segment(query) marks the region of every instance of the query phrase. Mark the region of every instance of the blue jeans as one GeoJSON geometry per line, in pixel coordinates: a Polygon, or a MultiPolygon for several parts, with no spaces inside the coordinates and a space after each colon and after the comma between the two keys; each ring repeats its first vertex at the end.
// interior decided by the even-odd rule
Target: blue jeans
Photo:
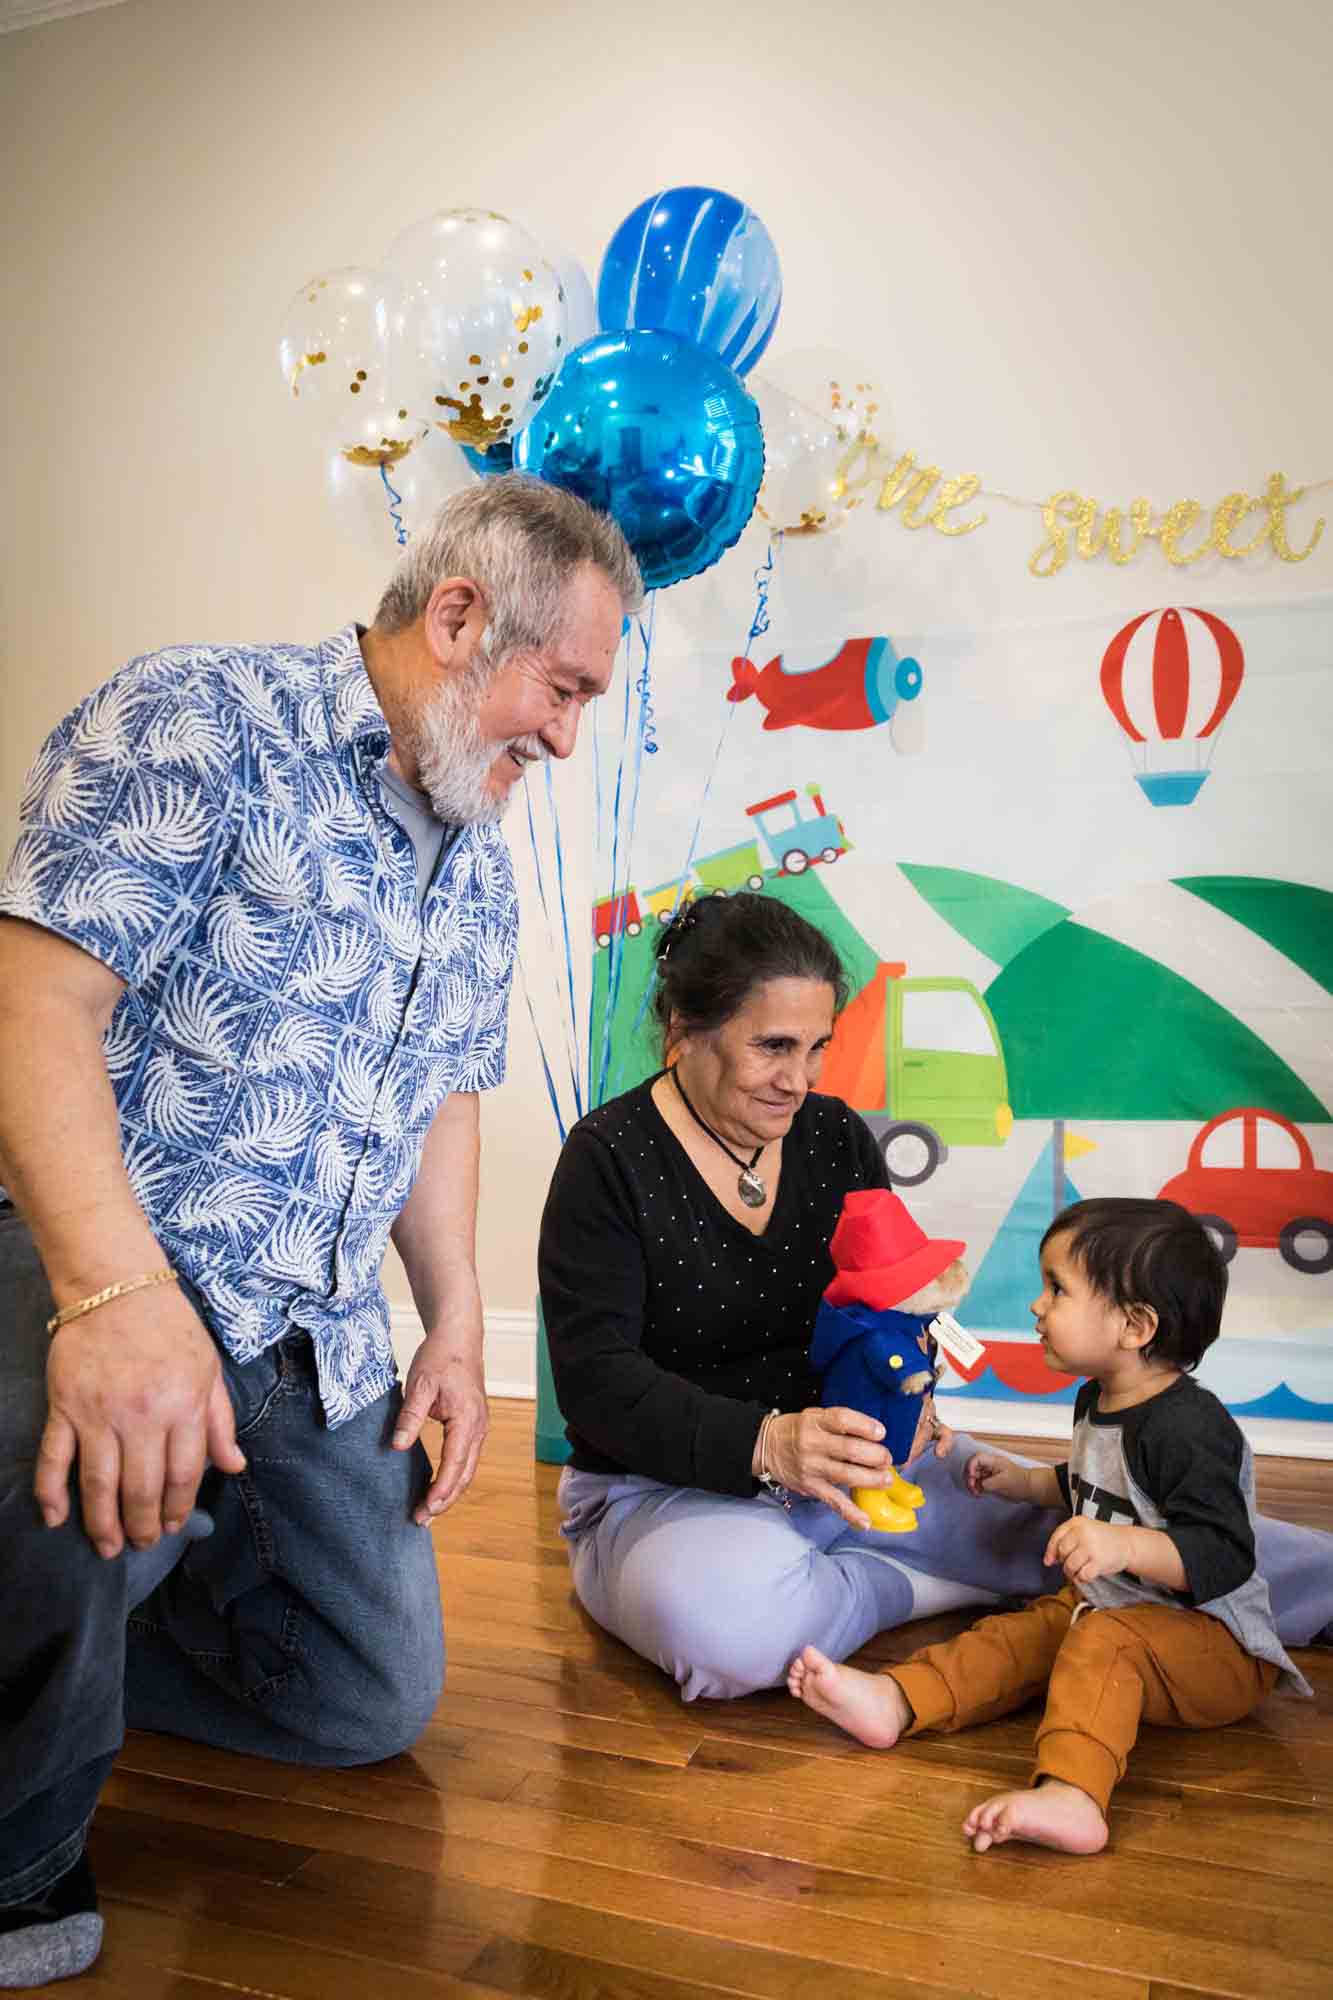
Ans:
{"type": "Polygon", "coordinates": [[[45,1368],[52,1301],[30,1234],[12,1209],[0,1211],[0,1906],[38,1893],[77,1859],[96,1800],[128,1725],[295,1763],[349,1765],[392,1757],[419,1737],[444,1683],[444,1644],[433,1539],[411,1520],[430,1480],[424,1448],[398,1454],[388,1447],[402,1392],[396,1389],[332,1431],[322,1419],[310,1339],[296,1331],[243,1367],[221,1355],[247,1470],[237,1477],[207,1471],[198,1503],[214,1517],[213,1534],[181,1546],[175,1567],[142,1603],[134,1606],[136,1554],[100,1559],[84,1534],[77,1504],[63,1529],[46,1529],[32,1494],[33,1464],[46,1416],[45,1368]]]}

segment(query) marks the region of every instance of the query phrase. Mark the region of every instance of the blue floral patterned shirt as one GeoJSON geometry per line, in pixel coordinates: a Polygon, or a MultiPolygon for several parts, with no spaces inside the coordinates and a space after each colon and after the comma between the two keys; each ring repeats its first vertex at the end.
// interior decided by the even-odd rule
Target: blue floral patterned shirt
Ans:
{"type": "Polygon", "coordinates": [[[412,843],[386,810],[375,774],[389,748],[389,732],[363,664],[355,626],[316,646],[173,647],[132,662],[75,709],[48,738],[27,780],[19,837],[0,889],[0,909],[71,939],[127,982],[104,1042],[131,1183],[172,1263],[199,1291],[219,1339],[241,1363],[297,1327],[313,1336],[325,1417],[334,1425],[378,1398],[396,1378],[379,1268],[392,1224],[411,1190],[431,1120],[450,1091],[474,1092],[501,1082],[518,913],[510,857],[497,826],[465,826],[448,840],[420,906],[412,843]]]}

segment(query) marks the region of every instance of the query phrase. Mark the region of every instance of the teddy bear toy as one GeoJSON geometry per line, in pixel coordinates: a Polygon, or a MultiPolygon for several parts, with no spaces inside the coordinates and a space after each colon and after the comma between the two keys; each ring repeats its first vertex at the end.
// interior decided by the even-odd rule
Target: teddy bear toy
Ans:
{"type": "Polygon", "coordinates": [[[968,1272],[960,1260],[964,1242],[928,1238],[894,1192],[884,1189],[852,1191],[846,1198],[829,1247],[838,1272],[824,1293],[813,1331],[809,1358],[821,1377],[822,1406],[855,1408],[884,1424],[884,1444],[894,1463],[893,1479],[886,1487],[852,1489],[852,1498],[881,1532],[906,1533],[917,1528],[916,1512],[926,1498],[920,1487],[904,1479],[898,1467],[911,1458],[924,1408],[936,1381],[935,1345],[929,1330],[937,1315],[957,1304],[968,1287],[968,1272]]]}

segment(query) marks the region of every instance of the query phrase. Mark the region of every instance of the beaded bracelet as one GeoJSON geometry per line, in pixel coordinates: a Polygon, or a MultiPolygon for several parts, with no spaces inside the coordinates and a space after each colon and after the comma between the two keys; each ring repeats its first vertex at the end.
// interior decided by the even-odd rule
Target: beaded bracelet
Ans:
{"type": "Polygon", "coordinates": [[[759,1434],[759,1471],[757,1476],[760,1485],[780,1503],[786,1511],[791,1512],[792,1502],[788,1489],[771,1476],[767,1467],[767,1447],[769,1428],[781,1412],[775,1407],[769,1411],[762,1421],[759,1434]]]}
{"type": "Polygon", "coordinates": [[[53,1333],[72,1321],[82,1317],[114,1299],[150,1287],[176,1281],[176,1273],[169,1266],[130,1280],[115,1283],[94,1294],[61,1309],[47,1320],[47,1331],[53,1333]]]}

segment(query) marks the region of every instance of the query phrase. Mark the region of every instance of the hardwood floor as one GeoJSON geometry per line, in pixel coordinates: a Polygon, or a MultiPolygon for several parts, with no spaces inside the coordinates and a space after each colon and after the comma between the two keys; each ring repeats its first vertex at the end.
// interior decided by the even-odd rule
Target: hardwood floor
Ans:
{"type": "MultiPolygon", "coordinates": [[[[420,1746],[389,1764],[347,1772],[305,1772],[146,1735],[129,1740],[98,1812],[91,1845],[107,1922],[105,1954],[83,1986],[137,1999],[250,1993],[292,2000],[474,2000],[520,1994],[555,2000],[698,2000],[720,1993],[774,2000],[914,2000],[914,1996],[982,1995],[1001,2000],[1177,2000],[1198,1993],[1329,2000],[1333,1975],[1333,1652],[1302,1654],[1317,1703],[1272,1698],[1247,1724],[1203,1735],[1147,1730],[1112,1810],[1112,1847],[1088,1861],[1015,1845],[976,1857],[958,1834],[971,1802],[1027,1773],[1032,1714],[884,1753],[865,1751],[781,1693],[685,1707],[664,1677],[594,1628],[573,1602],[555,1526],[555,1470],[531,1462],[532,1405],[500,1402],[474,1495],[436,1531],[450,1651],[449,1688],[420,1746]]],[[[1263,1461],[1260,1493],[1269,1512],[1333,1527],[1333,1470],[1323,1464],[1263,1461]]],[[[962,1623],[956,1616],[880,1637],[868,1654],[889,1659],[962,1623]]]]}

